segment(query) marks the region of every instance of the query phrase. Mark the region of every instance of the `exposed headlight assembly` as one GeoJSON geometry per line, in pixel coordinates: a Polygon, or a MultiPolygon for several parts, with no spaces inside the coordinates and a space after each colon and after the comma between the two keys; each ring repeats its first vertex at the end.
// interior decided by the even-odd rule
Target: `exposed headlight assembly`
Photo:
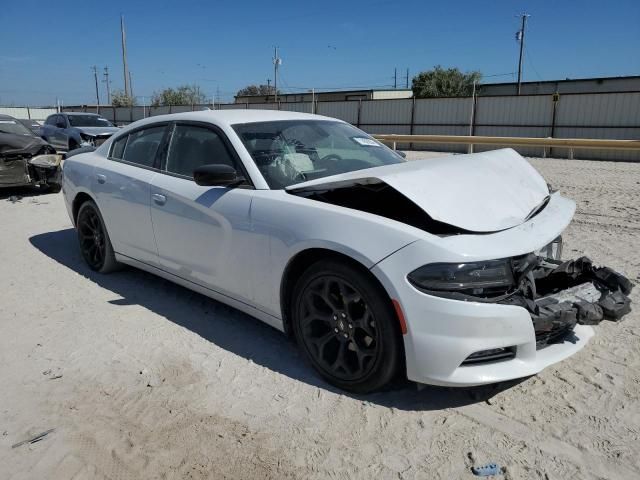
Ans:
{"type": "Polygon", "coordinates": [[[559,236],[547,245],[534,253],[539,256],[545,258],[557,260],[561,260],[563,245],[563,241],[561,236],[559,236]]]}
{"type": "Polygon", "coordinates": [[[62,159],[62,155],[56,154],[44,154],[35,156],[28,160],[28,163],[37,167],[52,168],[57,167],[60,163],[62,159]]]}
{"type": "Polygon", "coordinates": [[[441,293],[458,293],[479,296],[492,296],[504,294],[515,285],[510,259],[500,259],[487,261],[463,263],[436,263],[423,266],[415,270],[408,275],[408,280],[417,288],[431,294],[442,296],[450,296],[441,293]]]}
{"type": "Polygon", "coordinates": [[[95,144],[95,137],[91,135],[83,133],[80,134],[82,140],[81,145],[82,146],[94,146],[95,144]]]}

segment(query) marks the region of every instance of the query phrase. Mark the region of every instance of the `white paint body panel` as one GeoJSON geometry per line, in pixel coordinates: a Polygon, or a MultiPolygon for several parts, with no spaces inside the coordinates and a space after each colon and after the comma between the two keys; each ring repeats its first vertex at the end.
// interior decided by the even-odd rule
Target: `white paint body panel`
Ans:
{"type": "MultiPolygon", "coordinates": [[[[228,135],[256,189],[234,189],[198,186],[190,180],[131,166],[105,158],[112,139],[94,152],[76,155],[65,161],[63,192],[71,216],[77,194],[87,194],[99,205],[119,260],[139,267],[242,310],[279,329],[284,329],[280,298],[282,278],[287,265],[298,253],[311,248],[324,248],[347,255],[371,270],[390,296],[400,302],[409,328],[404,340],[408,378],[418,382],[445,385],[476,385],[527,376],[578,351],[593,333],[590,327],[577,327],[575,344],[567,342],[536,351],[533,326],[528,312],[520,307],[457,301],[429,296],[415,289],[406,279],[407,273],[427,263],[494,259],[529,253],[542,247],[557,237],[569,224],[576,206],[558,193],[552,194],[546,207],[534,217],[523,222],[532,205],[548,195],[545,182],[526,162],[509,151],[429,160],[354,172],[352,178],[379,178],[401,191],[435,217],[481,230],[502,229],[495,233],[440,237],[384,217],[303,198],[281,190],[270,190],[230,125],[243,122],[322,117],[288,112],[244,111],[192,112],[146,119],[122,130],[162,121],[193,120],[210,122],[228,135]],[[519,346],[516,359],[471,367],[460,367],[460,363],[474,351],[513,345],[519,346]],[[160,206],[152,200],[154,194],[164,195],[166,202],[160,206]],[[482,198],[499,189],[499,200],[482,198]],[[107,177],[104,184],[97,183],[97,174],[107,177]],[[494,168],[500,172],[497,179],[489,173],[494,168]],[[515,197],[508,207],[506,193],[515,197]],[[491,187],[474,185],[490,181],[491,187]]],[[[341,181],[353,181],[340,174],[341,181]]]]}
{"type": "Polygon", "coordinates": [[[434,219],[473,232],[492,232],[510,228],[522,223],[532,211],[542,203],[549,194],[546,183],[540,174],[522,157],[511,148],[482,153],[441,157],[373,168],[346,173],[302,183],[286,188],[290,191],[309,189],[318,189],[355,184],[384,182],[414,202],[434,219]]]}

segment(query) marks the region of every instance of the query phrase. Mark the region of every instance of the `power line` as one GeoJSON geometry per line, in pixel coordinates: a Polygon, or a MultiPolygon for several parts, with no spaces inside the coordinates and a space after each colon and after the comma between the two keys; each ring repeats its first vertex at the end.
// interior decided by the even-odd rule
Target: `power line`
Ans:
{"type": "Polygon", "coordinates": [[[529,63],[529,64],[534,71],[535,74],[537,75],[538,79],[542,81],[542,77],[537,70],[534,65],[530,55],[529,51],[525,46],[525,54],[529,63]]]}

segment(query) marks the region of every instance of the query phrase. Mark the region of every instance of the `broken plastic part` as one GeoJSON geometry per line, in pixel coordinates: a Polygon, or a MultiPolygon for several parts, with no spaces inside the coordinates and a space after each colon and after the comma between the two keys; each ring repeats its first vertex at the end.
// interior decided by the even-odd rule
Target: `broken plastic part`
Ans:
{"type": "Polygon", "coordinates": [[[621,290],[606,294],[599,302],[606,317],[614,320],[618,320],[631,311],[630,300],[621,290]]]}
{"type": "Polygon", "coordinates": [[[553,260],[537,257],[535,260],[530,255],[514,260],[514,270],[520,284],[518,293],[499,303],[515,304],[525,307],[530,312],[536,334],[538,348],[554,342],[567,340],[576,323],[591,325],[597,324],[604,318],[617,320],[630,311],[630,301],[627,296],[633,286],[627,278],[607,267],[595,268],[591,260],[585,257],[561,263],[553,260]]]}

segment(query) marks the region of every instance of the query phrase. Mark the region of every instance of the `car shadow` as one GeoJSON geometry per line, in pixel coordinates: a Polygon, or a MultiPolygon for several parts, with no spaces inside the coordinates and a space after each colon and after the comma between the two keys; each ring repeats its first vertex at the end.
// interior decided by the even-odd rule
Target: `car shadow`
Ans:
{"type": "Polygon", "coordinates": [[[402,410],[438,410],[487,401],[495,395],[518,384],[521,380],[479,387],[455,388],[420,386],[406,380],[397,382],[387,391],[364,395],[351,394],[340,390],[324,382],[304,360],[293,342],[280,332],[252,317],[221,303],[138,269],[129,268],[107,275],[94,272],[87,267],[78,248],[75,230],[71,228],[37,235],[29,239],[33,246],[48,257],[121,297],[108,303],[116,305],[140,305],[189,330],[217,346],[271,370],[296,380],[356,399],[402,410]]]}
{"type": "Polygon", "coordinates": [[[36,197],[36,196],[41,197],[48,195],[56,195],[57,193],[50,192],[48,189],[31,186],[25,186],[23,187],[14,187],[0,188],[0,200],[5,200],[15,203],[20,202],[23,198],[36,197]]]}

